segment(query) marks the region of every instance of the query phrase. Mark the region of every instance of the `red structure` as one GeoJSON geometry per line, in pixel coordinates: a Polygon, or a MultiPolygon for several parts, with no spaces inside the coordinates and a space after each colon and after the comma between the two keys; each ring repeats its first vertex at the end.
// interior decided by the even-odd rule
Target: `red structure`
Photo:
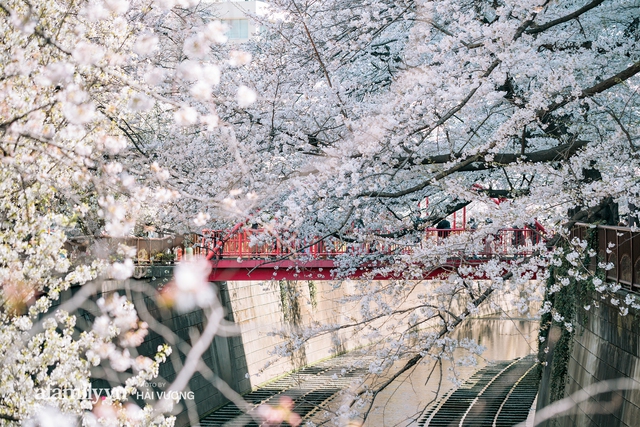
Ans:
{"type": "MultiPolygon", "coordinates": [[[[334,280],[338,272],[336,261],[341,255],[348,254],[362,257],[363,261],[358,268],[347,273],[348,277],[355,278],[361,277],[380,265],[370,260],[379,255],[393,255],[409,253],[414,248],[389,244],[382,240],[355,244],[337,240],[324,240],[308,241],[297,239],[294,233],[282,236],[271,235],[261,229],[246,229],[243,222],[229,231],[215,230],[203,230],[204,235],[198,246],[213,263],[210,281],[275,280],[334,280]]],[[[531,227],[522,229],[503,229],[494,235],[485,239],[484,249],[479,253],[467,258],[452,259],[440,268],[425,273],[422,279],[435,278],[462,264],[480,264],[496,256],[508,259],[530,254],[533,245],[541,241],[544,231],[540,224],[531,227]]],[[[421,242],[417,243],[420,247],[425,248],[445,243],[445,239],[451,239],[457,234],[474,232],[465,228],[454,228],[447,230],[448,234],[446,238],[442,237],[442,231],[435,228],[427,228],[421,242]]],[[[374,278],[380,280],[400,277],[378,274],[374,278]]]]}

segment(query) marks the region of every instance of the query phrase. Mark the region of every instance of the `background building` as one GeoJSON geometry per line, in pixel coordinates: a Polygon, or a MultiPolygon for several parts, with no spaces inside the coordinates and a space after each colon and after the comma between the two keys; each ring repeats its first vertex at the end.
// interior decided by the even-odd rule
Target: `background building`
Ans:
{"type": "Polygon", "coordinates": [[[228,25],[230,29],[227,33],[230,42],[234,42],[241,43],[258,34],[260,30],[260,24],[250,17],[255,15],[260,16],[266,14],[267,3],[260,1],[221,1],[215,3],[216,12],[222,22],[228,25]]]}

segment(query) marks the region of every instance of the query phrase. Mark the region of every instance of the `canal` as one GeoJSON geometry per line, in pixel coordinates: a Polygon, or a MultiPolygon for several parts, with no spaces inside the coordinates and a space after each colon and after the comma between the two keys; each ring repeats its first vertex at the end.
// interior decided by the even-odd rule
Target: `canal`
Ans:
{"type": "MultiPolygon", "coordinates": [[[[527,418],[537,391],[537,377],[534,354],[537,350],[538,320],[505,316],[488,316],[468,319],[452,334],[455,339],[472,339],[486,348],[473,366],[455,364],[447,359],[440,364],[434,361],[419,364],[395,380],[378,395],[363,426],[447,426],[451,425],[490,426],[508,426],[527,418]]],[[[314,365],[272,382],[246,395],[245,399],[256,409],[261,405],[277,406],[284,395],[295,403],[294,411],[300,415],[304,423],[308,422],[318,425],[326,424],[336,413],[345,412],[347,403],[351,401],[354,391],[361,386],[359,378],[366,376],[372,357],[365,351],[355,351],[314,365]]],[[[244,415],[231,403],[200,420],[203,427],[257,425],[250,416],[244,415]]],[[[340,425],[361,426],[363,421],[345,414],[340,425]]],[[[368,386],[373,387],[387,380],[388,376],[382,376],[364,380],[368,386]]],[[[467,351],[455,350],[454,361],[469,360],[467,351]]],[[[393,374],[394,369],[390,369],[387,375],[393,374]]]]}

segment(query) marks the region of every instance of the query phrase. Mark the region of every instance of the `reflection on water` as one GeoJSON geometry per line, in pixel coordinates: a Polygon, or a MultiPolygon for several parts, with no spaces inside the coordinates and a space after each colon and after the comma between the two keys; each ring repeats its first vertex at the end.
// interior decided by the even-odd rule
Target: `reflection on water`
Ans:
{"type": "Polygon", "coordinates": [[[458,327],[454,337],[459,339],[466,338],[474,339],[479,344],[487,348],[481,357],[487,360],[508,360],[536,353],[539,322],[525,319],[503,319],[496,317],[468,319],[458,327]]]}
{"type": "MultiPolygon", "coordinates": [[[[410,373],[401,377],[379,395],[365,425],[370,426],[403,426],[416,425],[426,405],[453,388],[455,384],[450,380],[454,373],[453,365],[449,362],[443,362],[442,377],[439,369],[433,369],[435,362],[431,361],[419,365],[410,373]]],[[[467,338],[472,339],[486,348],[475,367],[461,366],[455,367],[455,375],[458,381],[462,382],[469,378],[474,372],[493,361],[513,359],[536,353],[539,321],[517,318],[484,317],[468,319],[454,331],[452,337],[459,339],[467,338]]],[[[454,353],[457,358],[469,355],[466,351],[458,350],[454,353]]]]}

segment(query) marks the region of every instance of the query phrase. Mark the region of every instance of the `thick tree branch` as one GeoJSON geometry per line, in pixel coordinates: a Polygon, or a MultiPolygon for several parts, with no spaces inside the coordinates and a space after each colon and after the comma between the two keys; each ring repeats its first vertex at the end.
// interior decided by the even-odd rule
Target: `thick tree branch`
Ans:
{"type": "Polygon", "coordinates": [[[584,90],[580,96],[581,99],[587,97],[600,93],[632,77],[640,71],[640,62],[636,62],[636,63],[619,73],[610,78],[603,81],[596,85],[584,90]]]}
{"type": "MultiPolygon", "coordinates": [[[[579,140],[569,143],[560,145],[552,148],[531,153],[525,155],[510,153],[500,153],[495,155],[492,161],[485,160],[486,151],[475,155],[432,177],[412,187],[396,192],[373,192],[359,195],[363,196],[389,198],[398,198],[418,191],[439,180],[456,172],[468,172],[485,170],[520,161],[530,163],[539,163],[567,159],[576,153],[579,149],[588,144],[588,141],[579,140]]],[[[423,164],[445,163],[450,161],[450,155],[443,155],[423,159],[419,164],[423,164]]],[[[410,160],[405,158],[406,163],[410,160]]]]}
{"type": "MultiPolygon", "coordinates": [[[[491,169],[499,166],[517,162],[537,163],[565,159],[575,154],[581,148],[588,144],[588,141],[579,140],[569,143],[563,144],[547,149],[523,154],[517,153],[497,153],[491,163],[484,160],[480,160],[458,171],[473,171],[491,169]]],[[[417,162],[409,161],[411,165],[444,164],[455,160],[451,154],[440,155],[427,157],[417,162]]],[[[406,160],[404,158],[399,161],[406,160]]]]}
{"type": "Polygon", "coordinates": [[[538,111],[537,116],[544,124],[548,120],[547,115],[560,108],[577,99],[583,99],[605,91],[627,80],[640,72],[640,62],[637,62],[628,68],[613,76],[589,88],[583,90],[578,97],[573,96],[567,97],[561,101],[552,103],[548,108],[538,111]]]}
{"type": "MultiPolygon", "coordinates": [[[[452,174],[463,170],[474,163],[483,159],[486,154],[486,150],[484,152],[476,154],[444,171],[439,173],[427,180],[421,183],[407,189],[395,192],[372,192],[359,195],[361,196],[365,196],[385,198],[398,198],[415,192],[423,189],[435,182],[436,182],[452,174]]],[[[491,149],[496,144],[494,143],[487,149],[491,149]]]]}
{"type": "Polygon", "coordinates": [[[20,419],[11,415],[7,414],[0,413],[0,419],[2,419],[14,422],[19,422],[20,420],[20,419]]]}
{"type": "Polygon", "coordinates": [[[512,198],[524,195],[528,195],[530,192],[528,188],[521,189],[506,190],[496,189],[478,189],[475,191],[486,194],[489,198],[512,198]]]}
{"type": "Polygon", "coordinates": [[[541,25],[536,25],[534,22],[529,29],[524,31],[528,34],[537,34],[562,23],[567,22],[578,17],[588,11],[598,6],[604,2],[604,0],[594,0],[581,8],[572,13],[557,19],[551,21],[541,25]]]}

